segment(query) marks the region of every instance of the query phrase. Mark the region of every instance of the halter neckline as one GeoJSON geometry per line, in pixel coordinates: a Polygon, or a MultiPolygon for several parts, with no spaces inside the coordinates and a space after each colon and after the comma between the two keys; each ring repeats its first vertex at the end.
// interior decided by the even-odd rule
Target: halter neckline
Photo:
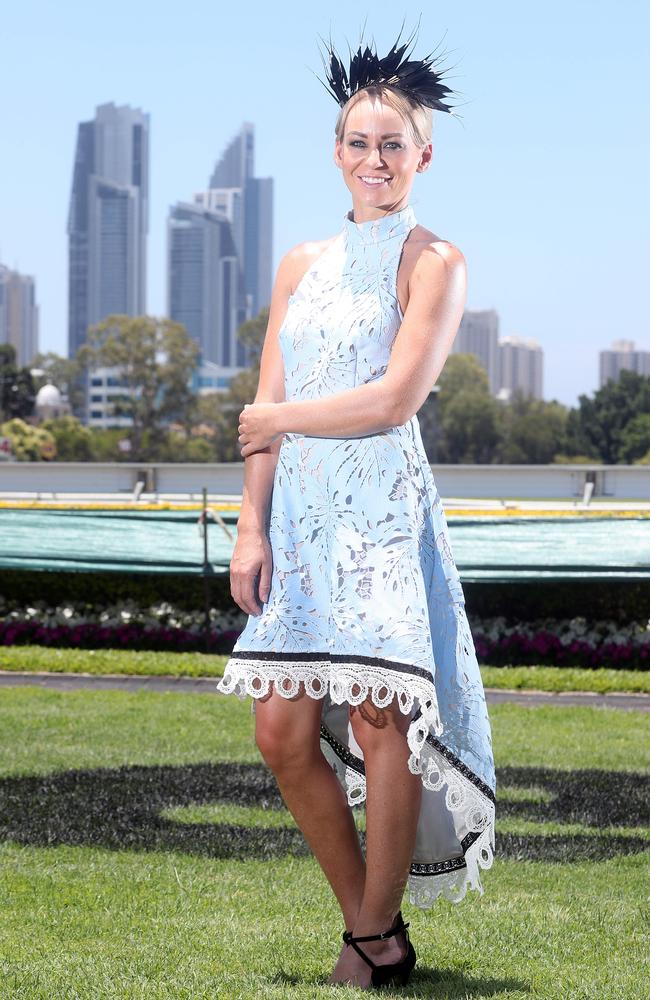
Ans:
{"type": "Polygon", "coordinates": [[[344,230],[345,240],[348,245],[371,244],[377,244],[398,237],[405,237],[417,223],[413,207],[409,204],[402,209],[379,218],[358,223],[351,219],[353,209],[344,214],[344,230]]]}

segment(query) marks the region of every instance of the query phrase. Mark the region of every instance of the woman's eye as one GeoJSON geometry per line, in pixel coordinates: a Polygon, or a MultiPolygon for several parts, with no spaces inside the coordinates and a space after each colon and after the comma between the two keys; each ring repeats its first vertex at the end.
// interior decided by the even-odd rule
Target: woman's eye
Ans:
{"type": "MultiPolygon", "coordinates": [[[[397,148],[401,148],[398,142],[391,141],[384,144],[384,146],[389,146],[397,148]]],[[[358,145],[365,146],[362,140],[354,140],[349,144],[354,147],[358,145]]]]}

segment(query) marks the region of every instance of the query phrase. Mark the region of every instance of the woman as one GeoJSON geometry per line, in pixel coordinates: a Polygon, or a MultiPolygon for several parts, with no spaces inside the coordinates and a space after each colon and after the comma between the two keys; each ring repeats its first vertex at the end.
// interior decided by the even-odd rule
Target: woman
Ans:
{"type": "Polygon", "coordinates": [[[407,60],[396,44],[383,61],[359,47],[347,74],[332,51],[327,79],[339,105],[334,156],[353,201],[339,234],[325,241],[301,243],[282,258],[274,286],[255,402],[240,413],[239,440],[245,463],[243,499],[231,569],[231,595],[249,617],[217,688],[223,692],[253,696],[257,746],[275,775],[283,797],[336,895],[345,923],[344,946],[328,982],[370,986],[407,981],[416,957],[399,907],[408,880],[411,902],[423,909],[441,895],[457,903],[470,887],[483,892],[477,869],[493,863],[495,778],[485,697],[440,499],[423,446],[416,414],[440,375],[464,311],[466,265],[460,249],[417,223],[410,199],[414,177],[431,164],[431,109],[450,111],[440,100],[448,92],[430,60],[407,60]],[[350,806],[366,802],[366,846],[364,859],[350,806]]]}

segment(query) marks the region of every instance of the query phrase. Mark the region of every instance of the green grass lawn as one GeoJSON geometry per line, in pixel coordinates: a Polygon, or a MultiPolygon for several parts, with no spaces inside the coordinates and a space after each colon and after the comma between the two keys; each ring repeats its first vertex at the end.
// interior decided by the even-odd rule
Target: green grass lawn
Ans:
{"type": "MultiPolygon", "coordinates": [[[[0,670],[64,672],[98,674],[197,676],[221,677],[228,657],[223,655],[102,649],[94,650],[66,649],[41,646],[0,647],[0,670]]],[[[481,666],[481,673],[485,686],[513,689],[553,691],[587,691],[601,693],[616,691],[650,693],[650,671],[646,671],[537,666],[481,666]]]]}
{"type": "MultiPolygon", "coordinates": [[[[362,991],[322,985],[338,955],[343,927],[328,886],[281,801],[255,747],[250,702],[204,694],[40,689],[36,687],[5,687],[0,697],[0,997],[4,1000],[101,1000],[105,998],[249,998],[274,1000],[362,996],[362,991]]],[[[484,897],[472,892],[458,905],[439,900],[430,911],[402,906],[419,957],[410,985],[385,994],[405,997],[600,1000],[641,997],[648,979],[649,883],[648,789],[650,781],[650,715],[597,708],[502,706],[490,709],[497,771],[497,855],[492,869],[483,872],[484,897]]],[[[364,810],[357,810],[359,828],[364,828],[364,810]]]]}

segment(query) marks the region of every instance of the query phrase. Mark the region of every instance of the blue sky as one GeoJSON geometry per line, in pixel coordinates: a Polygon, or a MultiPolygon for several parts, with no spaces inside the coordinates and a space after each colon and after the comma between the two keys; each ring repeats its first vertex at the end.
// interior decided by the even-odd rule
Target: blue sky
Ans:
{"type": "Polygon", "coordinates": [[[245,119],[256,123],[256,175],[275,177],[275,268],[285,250],[302,241],[336,234],[352,201],[331,158],[337,105],[311,71],[323,75],[316,36],[330,34],[340,51],[358,44],[362,22],[382,53],[393,41],[405,16],[407,34],[423,12],[415,55],[424,55],[440,43],[454,67],[449,85],[463,93],[462,123],[444,114],[434,115],[434,164],[426,174],[416,177],[411,200],[419,222],[460,247],[468,261],[468,308],[497,308],[501,334],[536,338],[545,349],[545,396],[575,406],[578,394],[598,387],[598,351],[622,336],[650,351],[649,309],[644,301],[650,255],[648,77],[644,56],[650,27],[648,0],[548,0],[543,4],[477,0],[405,5],[334,1],[311,9],[303,3],[225,5],[195,0],[172,6],[145,0],[97,5],[63,0],[58,4],[27,0],[4,8],[1,27],[2,154],[0,158],[0,261],[36,276],[41,315],[41,348],[66,353],[67,263],[66,223],[77,123],[92,117],[97,104],[112,101],[140,107],[151,114],[151,209],[149,251],[148,312],[162,314],[165,309],[165,229],[168,206],[205,187],[215,160],[245,119]]]}

